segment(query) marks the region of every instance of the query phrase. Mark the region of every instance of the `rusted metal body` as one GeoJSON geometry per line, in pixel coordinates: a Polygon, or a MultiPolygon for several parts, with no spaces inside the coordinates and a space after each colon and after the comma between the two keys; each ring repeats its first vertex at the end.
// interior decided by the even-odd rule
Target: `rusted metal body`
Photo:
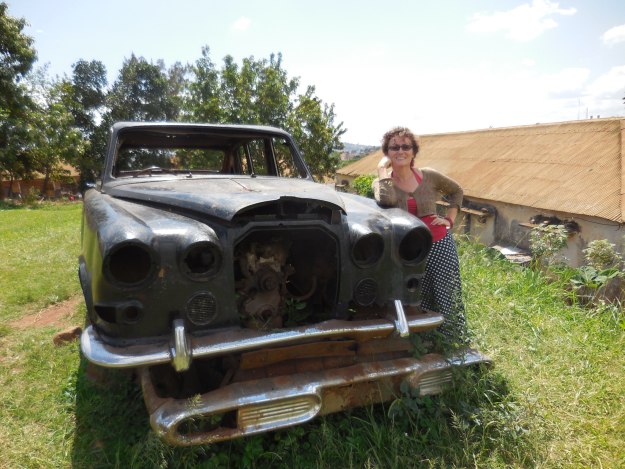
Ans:
{"type": "MultiPolygon", "coordinates": [[[[469,366],[484,362],[484,357],[476,351],[469,351],[461,357],[450,360],[434,353],[417,359],[395,351],[400,358],[382,358],[378,356],[375,360],[364,360],[355,350],[352,359],[330,360],[318,358],[312,362],[315,366],[304,363],[293,364],[274,370],[276,374],[263,370],[265,377],[230,383],[212,391],[185,398],[162,397],[156,389],[157,380],[146,367],[140,370],[140,376],[144,397],[152,425],[159,436],[172,445],[191,445],[212,443],[238,437],[297,425],[322,415],[339,412],[352,408],[388,401],[401,396],[400,387],[403,380],[423,395],[438,394],[451,380],[451,367],[456,366],[469,366]],[[289,375],[287,371],[296,371],[289,375]]],[[[317,344],[322,351],[324,346],[317,344]]]]}
{"type": "Polygon", "coordinates": [[[393,398],[404,380],[426,394],[437,392],[452,366],[473,364],[485,360],[474,351],[450,361],[434,354],[415,359],[409,336],[434,329],[443,322],[441,316],[419,309],[420,285],[431,243],[430,232],[418,219],[398,209],[381,209],[372,201],[315,183],[290,136],[282,130],[264,127],[188,124],[118,123],[113,128],[101,183],[85,194],[79,272],[90,323],[81,336],[81,350],[87,359],[98,366],[138,369],[154,430],[170,443],[184,445],[212,442],[297,424],[315,416],[393,398]]]}

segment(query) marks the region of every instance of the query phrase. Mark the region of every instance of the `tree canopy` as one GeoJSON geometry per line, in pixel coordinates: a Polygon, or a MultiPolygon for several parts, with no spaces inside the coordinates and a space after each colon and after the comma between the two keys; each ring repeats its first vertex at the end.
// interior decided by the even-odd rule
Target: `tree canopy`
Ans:
{"type": "Polygon", "coordinates": [[[8,5],[3,1],[0,5],[0,111],[3,118],[12,117],[19,113],[26,97],[23,89],[19,83],[31,69],[36,59],[36,54],[33,44],[33,39],[22,32],[26,24],[25,19],[17,19],[7,15],[8,5]]]}
{"type": "MultiPolygon", "coordinates": [[[[13,18],[7,14],[8,6],[3,1],[0,5],[0,183],[3,173],[12,178],[32,173],[34,164],[26,155],[23,142],[28,133],[27,115],[33,104],[21,80],[27,75],[36,59],[36,55],[32,38],[24,34],[23,30],[26,24],[26,20],[13,18]]],[[[4,195],[0,190],[0,198],[4,195]]]]}
{"type": "Polygon", "coordinates": [[[291,133],[315,176],[322,179],[332,175],[338,161],[338,150],[342,148],[340,138],[345,132],[342,123],[335,123],[334,105],[325,104],[317,95],[313,85],[300,92],[300,77],[290,77],[283,66],[281,53],[273,54],[266,58],[245,57],[238,63],[231,55],[225,55],[220,66],[211,59],[209,46],[203,47],[199,58],[192,64],[175,63],[168,68],[162,60],[152,62],[134,54],[125,59],[116,79],[109,86],[106,68],[102,62],[80,58],[73,64],[71,76],[49,79],[45,67],[32,70],[37,57],[33,39],[22,33],[27,21],[9,16],[7,4],[3,2],[0,6],[0,178],[27,179],[37,172],[46,177],[41,192],[45,193],[47,180],[62,175],[64,167],[70,164],[80,171],[82,181],[93,180],[102,165],[110,125],[116,121],[177,121],[266,125],[283,128],[291,133]]]}
{"type": "Polygon", "coordinates": [[[335,125],[334,106],[325,105],[315,94],[315,87],[309,86],[304,94],[298,94],[299,78],[290,78],[282,66],[282,54],[271,54],[268,60],[251,57],[243,59],[241,66],[237,65],[232,57],[228,55],[223,60],[223,65],[219,70],[210,57],[209,47],[203,47],[202,56],[192,67],[193,78],[189,86],[190,93],[185,108],[188,120],[222,123],[237,123],[275,126],[283,128],[292,134],[313,173],[320,178],[331,176],[335,169],[339,158],[334,150],[343,148],[339,138],[345,133],[342,123],[335,125]]]}

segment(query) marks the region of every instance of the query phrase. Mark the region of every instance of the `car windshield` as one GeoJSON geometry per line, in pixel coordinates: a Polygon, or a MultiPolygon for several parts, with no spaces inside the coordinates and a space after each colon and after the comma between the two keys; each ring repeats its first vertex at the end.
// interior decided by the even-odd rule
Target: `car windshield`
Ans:
{"type": "Polygon", "coordinates": [[[188,134],[159,132],[135,132],[120,137],[115,161],[112,170],[113,177],[147,177],[164,174],[207,174],[264,175],[297,178],[306,177],[306,172],[302,168],[298,169],[293,149],[288,140],[279,136],[255,136],[207,135],[199,133],[188,134]]]}

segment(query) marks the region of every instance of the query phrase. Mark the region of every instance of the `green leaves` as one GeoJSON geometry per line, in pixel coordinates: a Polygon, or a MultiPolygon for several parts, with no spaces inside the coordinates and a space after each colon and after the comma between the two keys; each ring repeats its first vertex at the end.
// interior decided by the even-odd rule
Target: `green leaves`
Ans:
{"type": "Polygon", "coordinates": [[[540,225],[532,229],[530,236],[530,245],[531,251],[535,258],[538,264],[546,263],[547,264],[553,262],[556,254],[567,245],[568,233],[563,225],[540,225]]]}
{"type": "Polygon", "coordinates": [[[60,163],[69,163],[80,169],[82,182],[93,181],[97,170],[101,167],[110,125],[116,121],[186,121],[212,123],[265,125],[283,128],[292,134],[313,175],[322,180],[332,177],[339,161],[338,151],[343,147],[339,139],[345,132],[342,123],[335,124],[334,106],[325,104],[316,94],[314,86],[308,86],[303,93],[299,91],[300,79],[289,75],[283,66],[281,53],[271,54],[268,59],[245,58],[238,64],[231,55],[226,55],[220,68],[211,60],[209,47],[204,47],[200,58],[192,65],[177,62],[167,69],[162,60],[148,61],[133,54],[125,60],[117,78],[108,90],[105,66],[100,61],[79,59],[73,65],[72,78],[47,80],[45,68],[29,75],[33,89],[29,90],[17,81],[28,72],[36,57],[32,39],[21,34],[25,21],[7,17],[5,3],[0,5],[0,131],[0,170],[13,179],[20,179],[35,171],[54,177],[54,172],[60,163]],[[43,130],[41,137],[34,130],[43,130]]]}
{"type": "MultiPolygon", "coordinates": [[[[168,75],[162,62],[156,64],[147,62],[143,57],[137,58],[133,53],[130,58],[124,61],[119,77],[115,82],[107,98],[107,103],[110,109],[110,117],[112,121],[119,121],[123,120],[140,121],[177,120],[181,110],[176,97],[176,93],[170,93],[170,84],[168,75]]],[[[174,88],[182,86],[178,83],[174,88]]]]}
{"type": "Polygon", "coordinates": [[[21,102],[24,98],[23,89],[17,84],[30,70],[36,59],[36,54],[33,44],[33,39],[22,32],[27,22],[22,18],[18,19],[7,15],[8,5],[4,1],[0,5],[0,111],[8,110],[10,114],[19,113],[21,102]]]}
{"type": "Polygon", "coordinates": [[[361,175],[356,177],[352,183],[353,188],[357,194],[366,197],[373,198],[374,196],[372,184],[375,176],[371,175],[361,175]]]}
{"type": "Polygon", "coordinates": [[[575,276],[571,278],[570,283],[576,288],[586,287],[592,289],[598,289],[604,286],[609,280],[622,275],[621,270],[614,268],[610,268],[601,270],[597,270],[594,266],[587,265],[579,268],[575,276]]]}
{"type": "Polygon", "coordinates": [[[338,155],[334,150],[342,148],[340,137],[345,131],[341,124],[335,125],[334,106],[325,105],[315,94],[315,87],[309,86],[304,94],[297,95],[300,78],[289,78],[287,71],[282,66],[282,56],[271,54],[269,59],[244,58],[240,67],[229,54],[223,60],[223,65],[220,70],[210,58],[210,48],[204,47],[201,56],[192,67],[194,77],[189,84],[189,98],[185,103],[185,113],[193,121],[220,123],[233,123],[276,126],[289,131],[293,136],[313,174],[320,179],[333,175],[338,162],[338,155]]]}

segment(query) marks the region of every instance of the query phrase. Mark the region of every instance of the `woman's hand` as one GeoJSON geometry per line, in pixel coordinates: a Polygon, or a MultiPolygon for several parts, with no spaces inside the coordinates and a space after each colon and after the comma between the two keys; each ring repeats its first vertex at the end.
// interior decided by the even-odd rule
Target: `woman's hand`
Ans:
{"type": "Polygon", "coordinates": [[[388,156],[384,155],[380,160],[377,167],[378,169],[387,168],[391,166],[391,160],[388,156]]]}
{"type": "Polygon", "coordinates": [[[443,225],[449,228],[450,230],[453,226],[453,224],[452,220],[448,217],[444,217],[438,216],[432,220],[431,223],[433,225],[443,225]]]}
{"type": "Polygon", "coordinates": [[[378,175],[380,179],[388,178],[389,177],[388,172],[388,168],[392,167],[391,166],[391,160],[388,156],[384,155],[380,160],[377,166],[378,175]]]}

